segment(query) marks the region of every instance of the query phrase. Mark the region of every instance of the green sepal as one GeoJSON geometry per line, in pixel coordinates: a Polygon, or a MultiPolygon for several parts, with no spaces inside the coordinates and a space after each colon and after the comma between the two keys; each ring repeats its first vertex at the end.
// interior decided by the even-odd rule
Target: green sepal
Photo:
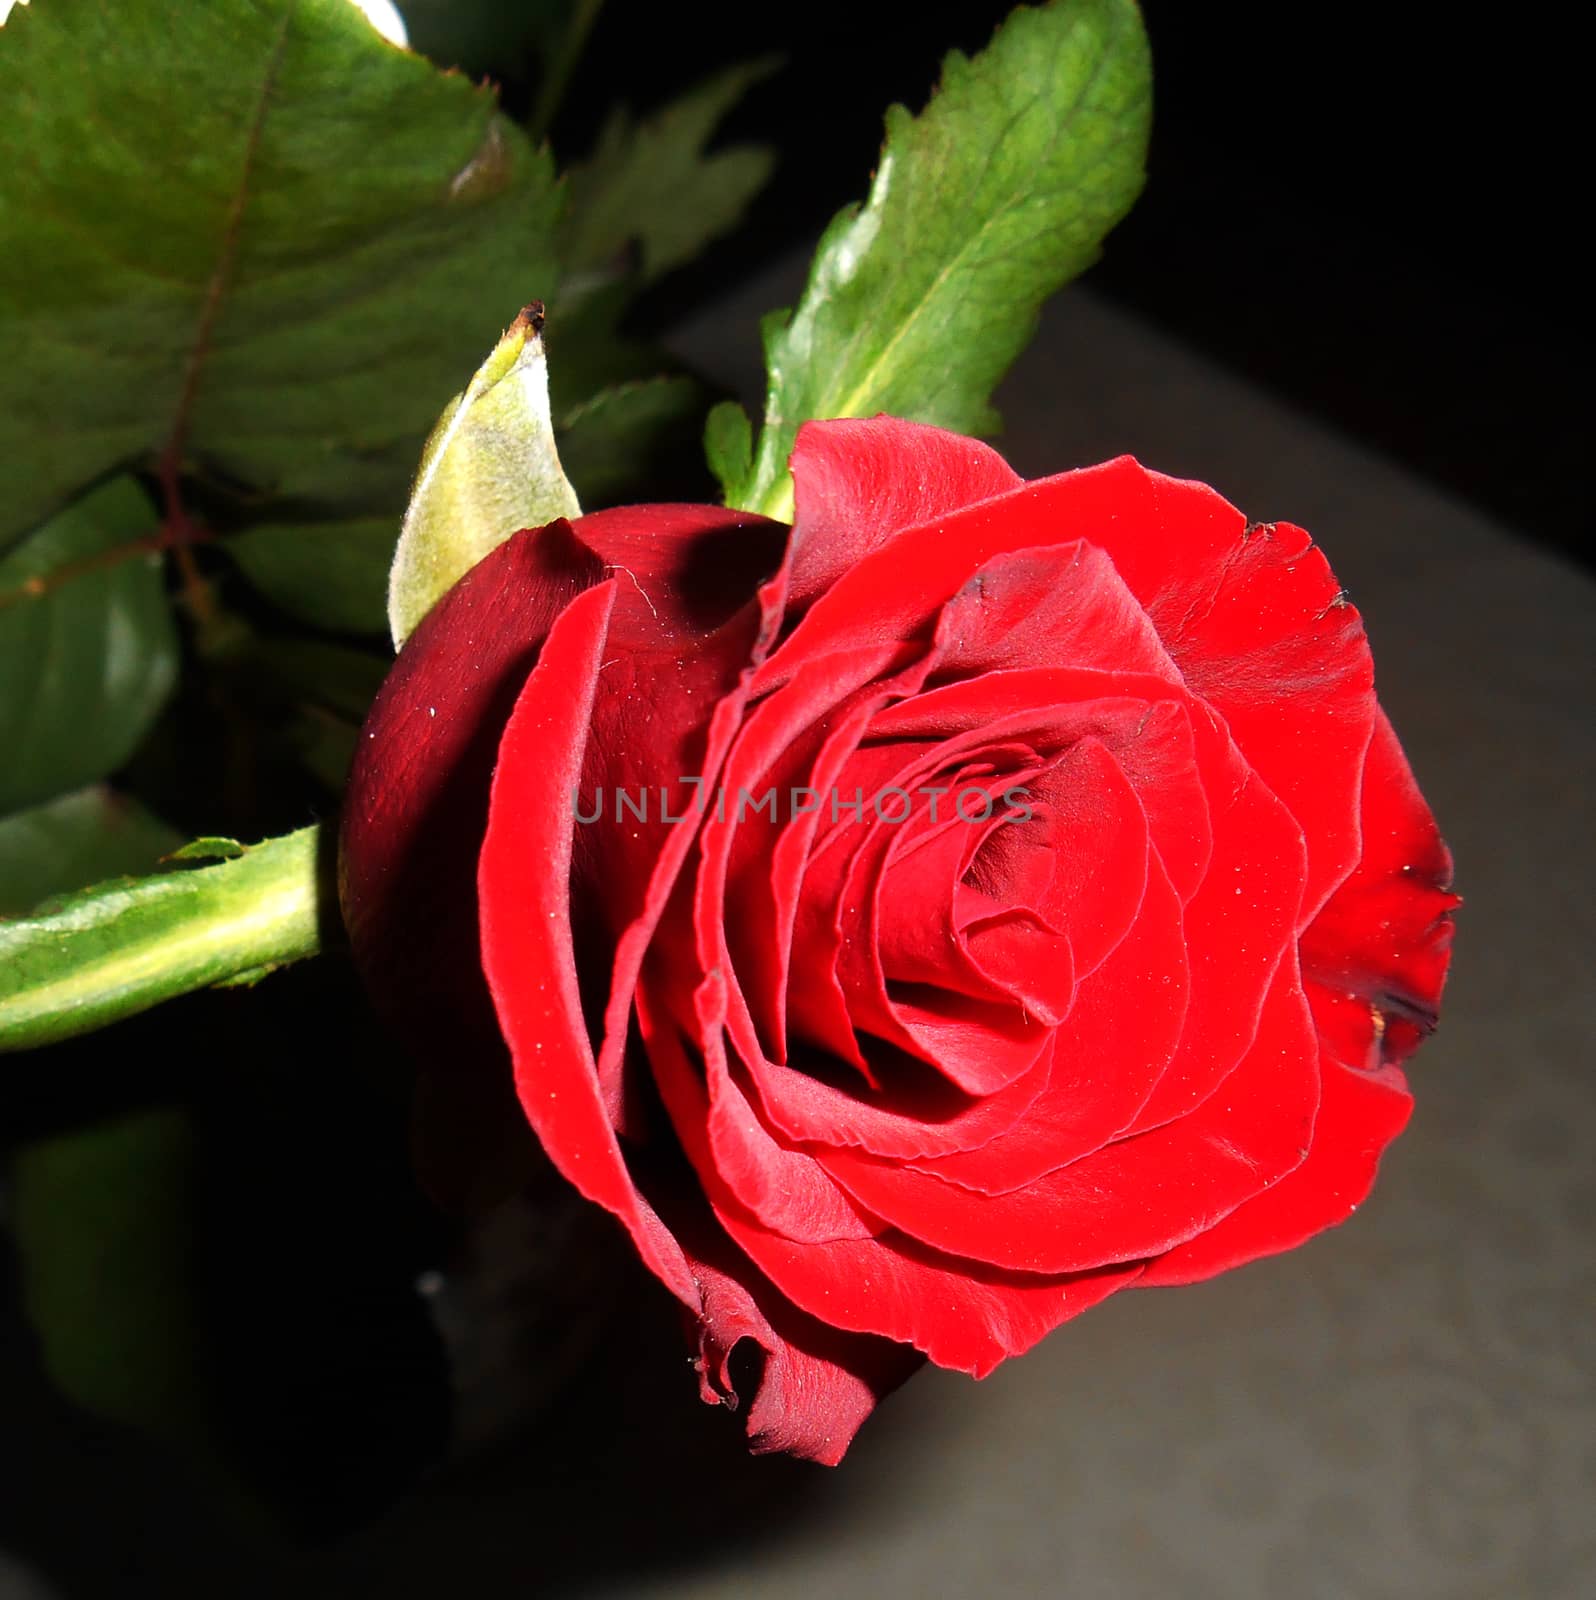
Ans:
{"type": "Polygon", "coordinates": [[[521,312],[464,391],[445,410],[428,441],[402,527],[389,579],[388,616],[395,647],[401,645],[438,599],[486,555],[517,531],[580,515],[580,506],[560,464],[550,413],[541,306],[535,302],[521,312]]]}

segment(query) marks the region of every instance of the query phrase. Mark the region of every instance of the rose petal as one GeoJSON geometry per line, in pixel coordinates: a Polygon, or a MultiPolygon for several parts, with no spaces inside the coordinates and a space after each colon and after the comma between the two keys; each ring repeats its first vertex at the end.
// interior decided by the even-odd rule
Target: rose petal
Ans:
{"type": "Polygon", "coordinates": [[[1020,486],[1023,481],[995,451],[971,438],[881,415],[873,419],[809,422],[799,428],[790,461],[794,482],[795,504],[791,594],[794,605],[805,605],[871,553],[891,543],[902,531],[1020,486]]]}
{"type": "Polygon", "coordinates": [[[1207,485],[1162,476],[1124,456],[1106,464],[1031,483],[991,514],[1018,522],[1053,518],[1107,552],[1127,586],[1146,609],[1166,648],[1194,692],[1216,707],[1248,762],[1300,823],[1311,845],[1303,915],[1305,921],[1358,860],[1360,773],[1374,718],[1372,667],[1362,622],[1307,533],[1286,523],[1254,525],[1207,485]]]}
{"type": "Polygon", "coordinates": [[[1223,1084],[1255,1037],[1274,973],[1293,939],[1306,871],[1306,852],[1300,829],[1285,807],[1238,762],[1239,784],[1228,804],[1212,796],[1214,849],[1203,883],[1185,907],[1186,944],[1191,965],[1191,998],[1180,1049],[1127,1133],[1143,1132],[1188,1113],[1223,1084]]]}
{"type": "Polygon", "coordinates": [[[1017,1189],[1104,1146],[1127,1127],[1163,1077],[1181,1042],[1189,1000],[1189,958],[1179,904],[1160,865],[1152,863],[1139,916],[1109,958],[1080,989],[1076,1006],[1054,1035],[1048,1086],[1019,1122],[986,1143],[934,1160],[915,1160],[916,1169],[981,1193],[996,1195],[1017,1189]]]}
{"type": "Polygon", "coordinates": [[[690,1268],[679,1246],[635,1187],[603,1100],[578,990],[571,922],[570,869],[575,824],[568,798],[580,775],[616,584],[613,579],[577,598],[556,621],[503,733],[478,871],[483,965],[514,1068],[515,1086],[525,1115],[557,1169],[584,1197],[610,1211],[625,1225],[646,1265],[691,1309],[700,1305],[690,1268]],[[538,848],[528,848],[528,818],[545,828],[538,848]]]}
{"type": "Polygon", "coordinates": [[[1346,1219],[1372,1189],[1381,1150],[1405,1127],[1413,1104],[1401,1072],[1392,1066],[1372,1073],[1349,1070],[1327,1057],[1323,1062],[1321,1099],[1309,1154],[1300,1167],[1202,1233],[1152,1262],[1141,1282],[1149,1286],[1197,1282],[1250,1261],[1293,1248],[1315,1234],[1346,1219]]]}
{"type": "Polygon", "coordinates": [[[1314,995],[1316,1010],[1333,1006],[1335,997],[1355,996],[1376,1020],[1381,1059],[1394,1062],[1403,1060],[1434,1027],[1450,955],[1453,910],[1460,902],[1450,891],[1453,863],[1389,722],[1382,711],[1377,719],[1364,773],[1362,799],[1363,855],[1353,873],[1340,885],[1301,938],[1304,978],[1325,993],[1314,995]]]}
{"type": "Polygon", "coordinates": [[[892,1166],[843,1151],[827,1151],[821,1159],[845,1189],[867,1210],[938,1250],[1013,1270],[1058,1274],[1157,1255],[1196,1235],[1302,1163],[1308,1149],[1319,1092],[1316,1046],[1305,1000],[1293,964],[1283,967],[1269,995],[1254,1044],[1221,1092],[1180,1122],[1112,1144],[1009,1193],[985,1195],[906,1166],[892,1166]]]}
{"type": "Polygon", "coordinates": [[[697,1325],[702,1398],[735,1408],[742,1401],[733,1374],[733,1353],[743,1340],[753,1340],[765,1356],[747,1412],[746,1431],[754,1454],[783,1452],[831,1466],[840,1462],[861,1425],[879,1402],[923,1365],[923,1357],[907,1345],[840,1330],[791,1306],[724,1236],[693,1257],[704,1306],[697,1325]],[[731,1270],[723,1270],[711,1260],[729,1260],[731,1270]]]}
{"type": "Polygon", "coordinates": [[[982,1146],[1020,1121],[1044,1091],[1051,1068],[1051,1053],[1041,1056],[1029,1072],[997,1093],[983,1097],[969,1097],[916,1060],[880,1044],[872,1050],[873,1069],[882,1084],[878,1093],[860,1093],[838,1081],[843,1073],[837,1061],[802,1051],[794,1052],[790,1066],[748,1057],[751,1080],[766,1120],[782,1137],[817,1147],[859,1148],[891,1160],[934,1156],[982,1146]]]}
{"type": "MultiPolygon", "coordinates": [[[[1025,895],[1023,901],[1050,926],[1067,932],[1079,982],[1090,976],[1121,943],[1141,908],[1148,872],[1149,832],[1145,813],[1123,769],[1100,739],[1087,735],[1052,767],[1029,783],[1029,800],[1046,822],[1042,834],[1052,870],[1041,895],[1025,895]]],[[[971,868],[972,880],[984,884],[992,898],[1015,904],[1017,891],[1006,879],[1005,857],[1032,851],[1029,822],[1001,828],[982,848],[971,868]]]]}
{"type": "Polygon", "coordinates": [[[1046,1276],[1007,1272],[976,1262],[941,1255],[902,1234],[890,1234],[874,1240],[802,1245],[773,1235],[712,1197],[720,1224],[789,1300],[833,1327],[885,1337],[913,1347],[937,1365],[984,1378],[1004,1360],[1023,1353],[1058,1326],[1138,1279],[1143,1264],[1130,1262],[1077,1274],[1046,1276]]]}
{"type": "Polygon", "coordinates": [[[602,565],[562,521],[545,529],[518,533],[470,571],[426,616],[407,642],[369,712],[349,777],[341,826],[340,899],[354,954],[378,1009],[417,1063],[412,1132],[421,1179],[438,1201],[450,1210],[473,1209],[515,1190],[536,1154],[514,1101],[510,1070],[479,961],[475,862],[487,814],[490,777],[502,729],[551,625],[572,598],[602,578],[602,565]]]}
{"type": "Polygon", "coordinates": [[[930,689],[880,712],[872,723],[872,736],[881,740],[938,741],[954,752],[974,743],[1024,739],[1046,755],[1062,751],[1092,737],[1113,755],[1133,784],[1145,814],[1153,844],[1184,902],[1202,881],[1212,848],[1207,793],[1211,789],[1228,799],[1223,742],[1213,736],[1208,719],[1178,687],[1138,675],[1055,668],[997,670],[980,678],[930,689]]]}
{"type": "MultiPolygon", "coordinates": [[[[986,823],[970,823],[956,814],[919,836],[900,829],[878,882],[872,912],[876,947],[887,993],[900,1012],[910,991],[926,997],[936,1016],[945,1010],[935,1002],[938,990],[1012,1014],[1016,1009],[1050,1027],[1068,1013],[1075,987],[1075,963],[1069,937],[1037,907],[1038,900],[1052,905],[1050,868],[1054,854],[1048,814],[1029,816],[1025,825],[1005,820],[1009,810],[988,784],[955,787],[961,798],[979,787],[997,806],[986,823]],[[1033,836],[1005,853],[1006,878],[999,894],[985,892],[968,882],[993,835],[1022,832],[1033,836]]],[[[983,867],[991,879],[996,850],[983,867]]]]}
{"type": "Polygon", "coordinates": [[[629,1108],[623,1062],[636,989],[652,946],[674,970],[663,976],[665,992],[691,995],[702,973],[693,963],[693,941],[679,930],[656,940],[684,863],[713,807],[710,798],[745,713],[753,676],[775,638],[785,602],[786,568],[784,564],[738,612],[708,633],[670,650],[625,651],[611,662],[625,677],[609,681],[595,708],[592,741],[594,780],[614,793],[671,798],[671,806],[584,834],[582,899],[599,909],[613,942],[598,1073],[607,1108],[616,1127],[629,1128],[638,1119],[629,1108]]]}
{"type": "MultiPolygon", "coordinates": [[[[1182,679],[1143,607],[1123,582],[1105,551],[1072,536],[1068,542],[1007,550],[988,559],[943,608],[937,632],[940,657],[938,682],[1024,667],[1057,666],[1141,674],[1179,684],[1182,679]]],[[[918,556],[922,535],[913,535],[901,553],[903,560],[918,556]]]]}
{"type": "Polygon", "coordinates": [[[818,659],[753,709],[737,736],[726,762],[715,806],[701,829],[694,905],[695,945],[701,972],[720,966],[733,969],[764,1040],[777,1053],[785,1051],[788,949],[785,938],[815,814],[792,804],[793,791],[810,786],[809,761],[824,747],[831,727],[863,728],[873,707],[894,692],[912,692],[927,669],[922,654],[891,645],[818,659]],[[800,848],[779,852],[780,843],[791,835],[800,848]]]}
{"type": "Polygon", "coordinates": [[[758,588],[780,568],[790,531],[782,524],[742,510],[691,504],[649,504],[592,512],[572,524],[579,539],[598,557],[605,574],[618,577],[619,589],[610,629],[611,644],[624,650],[675,651],[717,631],[746,609],[758,588]]]}
{"type": "Polygon", "coordinates": [[[725,984],[718,974],[708,976],[698,994],[699,1032],[694,1041],[698,1067],[693,1063],[672,1018],[655,1013],[648,991],[639,1000],[640,1027],[659,1091],[685,1153],[706,1186],[718,1181],[764,1226],[800,1242],[822,1243],[834,1240],[868,1238],[883,1230],[851,1203],[813,1155],[781,1145],[764,1126],[729,1072],[724,1046],[725,984]]]}
{"type": "MultiPolygon", "coordinates": [[[[855,1030],[920,1056],[967,1094],[990,1095],[1024,1076],[1048,1047],[1046,1026],[1014,999],[969,997],[959,991],[951,973],[943,986],[890,981],[882,960],[892,947],[881,930],[884,876],[897,848],[907,839],[904,828],[878,821],[869,829],[865,845],[852,855],[836,921],[840,941],[834,967],[855,1030]]],[[[950,914],[955,883],[944,884],[935,921],[944,926],[950,914]]],[[[872,1050],[862,1043],[858,1047],[868,1069],[872,1050]]],[[[1063,979],[1073,988],[1072,964],[1063,979]]]]}

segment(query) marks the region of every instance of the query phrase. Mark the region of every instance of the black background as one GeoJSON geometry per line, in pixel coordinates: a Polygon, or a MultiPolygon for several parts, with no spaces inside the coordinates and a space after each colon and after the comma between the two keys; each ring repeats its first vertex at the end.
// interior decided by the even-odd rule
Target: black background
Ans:
{"type": "MultiPolygon", "coordinates": [[[[1575,238],[1574,127],[1586,93],[1574,82],[1576,51],[1558,12],[1522,7],[1292,5],[1151,0],[1144,6],[1155,62],[1155,129],[1148,188],[1088,278],[1093,287],[1299,405],[1491,510],[1513,529],[1588,562],[1589,497],[1582,467],[1589,412],[1575,379],[1581,344],[1575,300],[1589,269],[1575,238]]],[[[664,288],[662,313],[703,301],[731,272],[810,242],[833,210],[865,193],[888,100],[922,106],[947,48],[979,49],[1009,8],[1001,3],[894,5],[831,1],[740,11],[611,2],[556,128],[558,147],[579,149],[614,95],[646,108],[716,65],[775,50],[787,67],[726,125],[725,137],[767,139],[782,151],[778,177],[730,248],[664,288]]]]}

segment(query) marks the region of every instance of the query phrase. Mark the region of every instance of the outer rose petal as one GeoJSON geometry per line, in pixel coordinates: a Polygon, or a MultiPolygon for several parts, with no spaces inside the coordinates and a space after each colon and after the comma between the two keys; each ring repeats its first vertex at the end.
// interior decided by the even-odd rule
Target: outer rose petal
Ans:
{"type": "Polygon", "coordinates": [[[630,1176],[603,1101],[578,989],[570,917],[570,864],[575,820],[568,800],[581,771],[615,584],[613,580],[575,600],[555,624],[504,733],[478,870],[483,964],[514,1063],[515,1084],[525,1114],[556,1167],[586,1198],[612,1212],[626,1227],[647,1266],[692,1310],[699,1305],[692,1272],[677,1243],[639,1193],[630,1176]]]}
{"type": "Polygon", "coordinates": [[[845,1331],[794,1308],[707,1216],[699,1226],[682,1229],[704,1300],[696,1325],[701,1391],[704,1401],[736,1407],[742,1399],[733,1382],[732,1355],[739,1342],[750,1338],[763,1350],[765,1359],[745,1425],[755,1453],[786,1452],[828,1465],[837,1464],[874,1406],[923,1364],[923,1357],[909,1346],[845,1331]]]}
{"type": "Polygon", "coordinates": [[[884,1336],[922,1351],[936,1365],[984,1378],[1007,1358],[1024,1353],[1056,1327],[1096,1305],[1140,1276],[1143,1264],[1131,1262],[1075,1274],[1051,1276],[1009,1272],[939,1253],[897,1233],[876,1240],[846,1241],[819,1246],[797,1244],[769,1233],[717,1202],[717,1217],[730,1235],[795,1302],[834,1327],[884,1336]]]}
{"type": "Polygon", "coordinates": [[[500,734],[551,624],[572,597],[616,571],[621,585],[610,629],[620,648],[679,647],[725,625],[748,601],[756,575],[777,562],[786,530],[766,520],[714,507],[662,505],[596,515],[518,533],[483,560],[446,594],[408,641],[369,714],[347,788],[340,855],[341,901],[357,959],[379,1008],[418,1061],[412,1119],[422,1180],[445,1207],[468,1210],[512,1191],[539,1158],[514,1105],[508,1067],[478,958],[475,858],[487,816],[489,782],[500,734]]]}
{"type": "Polygon", "coordinates": [[[611,643],[627,649],[692,649],[695,642],[719,629],[750,604],[760,584],[780,566],[789,532],[785,526],[756,515],[727,508],[686,504],[658,504],[605,510],[583,516],[571,526],[584,545],[593,551],[605,575],[615,574],[620,583],[610,629],[611,643]]]}
{"type": "Polygon", "coordinates": [[[1253,1045],[1221,1091],[1185,1119],[1104,1147],[1009,1193],[984,1195],[910,1167],[884,1164],[844,1151],[825,1152],[823,1163],[861,1206],[936,1249],[1014,1270],[1057,1274],[1158,1255],[1190,1239],[1300,1165],[1307,1152],[1320,1090],[1311,1025],[1293,965],[1277,974],[1253,1045]]]}
{"type": "Polygon", "coordinates": [[[1346,1219],[1372,1189],[1381,1150],[1405,1127],[1413,1105],[1401,1071],[1393,1067],[1370,1074],[1345,1068],[1326,1057],[1322,1062],[1321,1100],[1308,1157],[1299,1168],[1206,1231],[1150,1263],[1140,1283],[1150,1286],[1183,1284],[1202,1280],[1253,1260],[1293,1248],[1315,1234],[1346,1219]]]}
{"type": "Polygon", "coordinates": [[[738,588],[724,588],[725,569],[750,582],[771,562],[778,525],[712,507],[638,507],[641,536],[633,549],[614,513],[601,513],[582,522],[617,573],[618,596],[603,695],[596,697],[584,784],[590,803],[597,793],[608,797],[609,814],[581,833],[572,889],[600,944],[612,941],[610,989],[598,1066],[606,1106],[617,1129],[631,1122],[622,1063],[634,988],[697,829],[699,800],[684,778],[711,787],[742,717],[749,677],[775,635],[785,592],[785,566],[728,612],[738,588]],[[648,821],[619,820],[620,792],[646,809],[648,821]],[[703,592],[691,603],[672,591],[697,583],[703,592]],[[679,821],[667,822],[661,811],[667,796],[679,821]],[[747,547],[727,554],[728,534],[747,547]],[[697,577],[707,559],[719,576],[697,577]]]}
{"type": "Polygon", "coordinates": [[[1352,874],[1341,884],[1304,934],[1301,945],[1304,974],[1314,989],[1316,1011],[1360,1002],[1371,1009],[1379,1060],[1401,1062],[1434,1027],[1450,955],[1453,910],[1460,902],[1450,891],[1453,864],[1384,712],[1378,715],[1365,769],[1362,798],[1363,854],[1352,874]]]}
{"type": "Polygon", "coordinates": [[[340,858],[340,899],[357,960],[379,1008],[414,1053],[418,1071],[413,1122],[422,1179],[446,1207],[468,1208],[511,1191],[536,1157],[515,1104],[509,1069],[478,958],[475,860],[487,814],[489,780],[502,729],[551,624],[573,597],[602,578],[602,565],[562,521],[541,531],[519,533],[467,574],[422,621],[391,670],[369,714],[351,772],[344,809],[340,858]]]}
{"type": "Polygon", "coordinates": [[[903,529],[925,523],[968,505],[1022,487],[1023,481],[994,450],[972,439],[882,415],[868,421],[848,420],[806,423],[799,429],[790,461],[794,482],[796,512],[793,539],[791,594],[794,605],[805,605],[867,554],[891,542],[903,529]]]}

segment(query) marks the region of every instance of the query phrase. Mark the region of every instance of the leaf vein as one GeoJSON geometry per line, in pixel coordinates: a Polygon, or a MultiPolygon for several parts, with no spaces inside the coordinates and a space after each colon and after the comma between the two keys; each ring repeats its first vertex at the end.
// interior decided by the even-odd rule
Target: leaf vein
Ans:
{"type": "Polygon", "coordinates": [[[286,0],[282,18],[252,111],[246,135],[237,186],[224,221],[215,267],[206,288],[174,418],[162,458],[169,472],[178,471],[205,363],[211,351],[222,303],[235,272],[251,177],[263,138],[273,90],[281,70],[299,0],[286,0]]]}

